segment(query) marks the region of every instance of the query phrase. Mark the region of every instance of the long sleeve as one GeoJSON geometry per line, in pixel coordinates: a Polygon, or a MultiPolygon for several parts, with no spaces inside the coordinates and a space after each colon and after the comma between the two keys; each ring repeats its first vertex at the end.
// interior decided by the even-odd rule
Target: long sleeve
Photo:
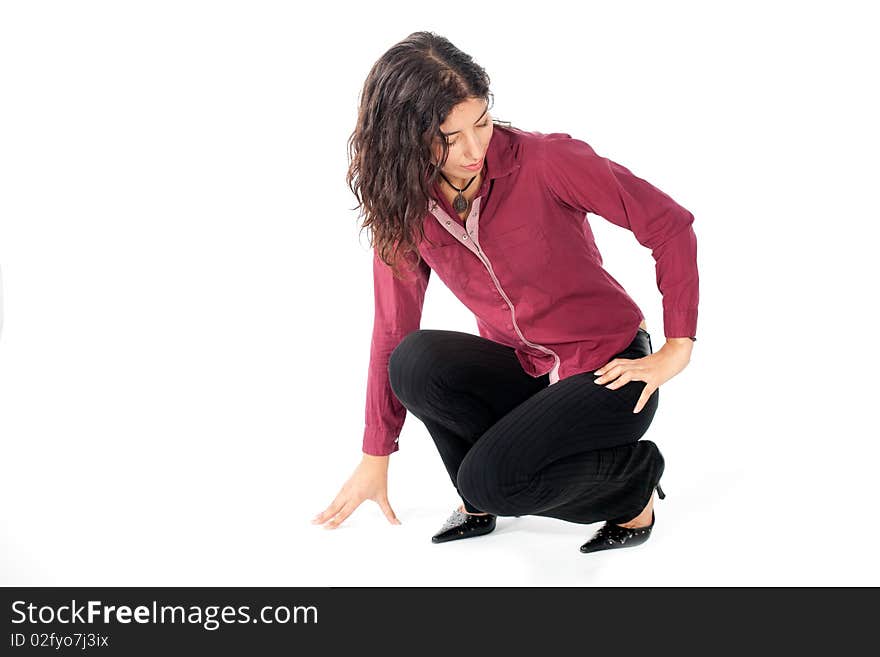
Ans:
{"type": "Polygon", "coordinates": [[[367,384],[363,453],[379,456],[389,455],[399,449],[397,440],[405,420],[406,410],[390,388],[388,367],[390,355],[405,336],[412,331],[419,330],[425,294],[431,270],[423,260],[415,267],[415,254],[410,251],[399,268],[404,280],[394,278],[390,267],[381,260],[374,248],[373,255],[373,273],[375,308],[367,384]]]}
{"type": "Polygon", "coordinates": [[[656,264],[656,283],[662,295],[664,331],[667,338],[696,336],[699,295],[696,236],[692,227],[694,216],[665,193],[634,174],[624,166],[597,154],[589,144],[564,133],[554,133],[553,137],[545,138],[541,166],[546,186],[558,202],[580,211],[592,213],[633,232],[638,242],[651,250],[656,264]]]}

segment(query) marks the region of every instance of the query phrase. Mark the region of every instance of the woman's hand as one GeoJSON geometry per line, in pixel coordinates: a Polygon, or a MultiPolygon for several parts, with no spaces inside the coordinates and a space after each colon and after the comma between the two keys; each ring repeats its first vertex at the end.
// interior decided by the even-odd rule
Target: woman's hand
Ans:
{"type": "Polygon", "coordinates": [[[332,502],[327,508],[312,519],[312,524],[324,524],[324,529],[335,529],[364,501],[368,499],[377,502],[391,524],[401,524],[391,507],[387,498],[387,475],[389,456],[375,456],[364,454],[361,462],[332,502]]]}
{"type": "Polygon", "coordinates": [[[645,381],[646,385],[633,411],[637,413],[641,411],[654,391],[685,368],[689,362],[693,344],[691,338],[669,338],[660,350],[642,358],[636,359],[615,358],[595,371],[598,376],[593,383],[606,385],[608,389],[616,389],[632,381],[645,381]]]}

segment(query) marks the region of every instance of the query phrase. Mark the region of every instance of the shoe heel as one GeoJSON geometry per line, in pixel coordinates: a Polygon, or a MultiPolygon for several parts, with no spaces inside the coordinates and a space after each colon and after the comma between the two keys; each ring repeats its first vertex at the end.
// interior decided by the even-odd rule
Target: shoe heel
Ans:
{"type": "Polygon", "coordinates": [[[665,499],[665,494],[662,489],[659,483],[658,483],[656,487],[657,492],[660,499],[665,499]]]}

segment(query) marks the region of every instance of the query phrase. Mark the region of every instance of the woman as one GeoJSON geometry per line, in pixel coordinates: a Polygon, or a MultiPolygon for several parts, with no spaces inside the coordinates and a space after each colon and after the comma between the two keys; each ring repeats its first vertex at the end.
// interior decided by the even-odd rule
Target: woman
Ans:
{"type": "Polygon", "coordinates": [[[698,281],[693,215],[663,192],[566,133],[527,132],[492,120],[488,74],[447,40],[429,32],[416,32],[386,52],[371,69],[363,88],[357,127],[351,138],[348,181],[372,230],[375,311],[368,379],[362,461],[331,504],[312,521],[335,529],[366,499],[376,500],[391,523],[400,524],[387,499],[387,467],[408,410],[424,423],[463,502],[432,539],[436,543],[483,535],[494,530],[497,516],[541,515],[578,523],[606,522],[580,550],[586,552],[639,545],[649,538],[654,524],[653,497],[665,465],[655,443],[641,439],[657,410],[660,386],[687,366],[696,334],[698,281]],[[593,213],[632,231],[656,260],[657,283],[663,297],[665,344],[654,354],[642,311],[604,267],[585,214],[593,213]],[[475,314],[479,334],[419,329],[425,291],[431,271],[475,314]]]}

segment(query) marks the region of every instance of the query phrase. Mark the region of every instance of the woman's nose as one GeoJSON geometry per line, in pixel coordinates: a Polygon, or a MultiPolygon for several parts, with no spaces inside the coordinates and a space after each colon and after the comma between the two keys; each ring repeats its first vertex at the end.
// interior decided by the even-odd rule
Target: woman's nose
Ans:
{"type": "Polygon", "coordinates": [[[468,138],[466,145],[466,155],[469,162],[473,162],[481,156],[482,148],[478,139],[475,136],[468,138]]]}

